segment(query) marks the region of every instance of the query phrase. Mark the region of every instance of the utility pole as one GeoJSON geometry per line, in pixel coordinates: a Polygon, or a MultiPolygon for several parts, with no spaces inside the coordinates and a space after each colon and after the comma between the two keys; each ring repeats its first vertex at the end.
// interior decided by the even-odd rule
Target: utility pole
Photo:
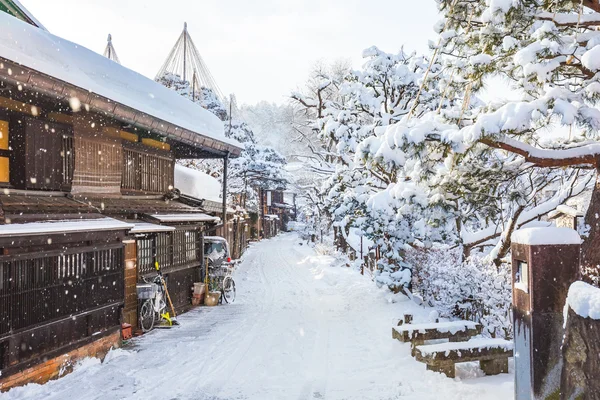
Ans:
{"type": "Polygon", "coordinates": [[[228,167],[229,151],[227,151],[223,159],[223,185],[222,192],[223,198],[222,209],[223,214],[222,216],[223,230],[224,238],[226,234],[227,212],[227,183],[228,167]]]}
{"type": "Polygon", "coordinates": [[[196,84],[196,73],[194,70],[193,74],[192,85],[192,101],[195,102],[195,98],[196,84]]]}
{"type": "Polygon", "coordinates": [[[231,95],[230,94],[229,115],[229,136],[231,136],[232,126],[232,110],[233,100],[231,95]]]}

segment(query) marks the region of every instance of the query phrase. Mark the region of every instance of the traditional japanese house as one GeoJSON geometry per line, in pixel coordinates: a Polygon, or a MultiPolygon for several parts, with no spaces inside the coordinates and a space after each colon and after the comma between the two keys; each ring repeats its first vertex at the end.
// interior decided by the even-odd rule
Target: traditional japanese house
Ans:
{"type": "Polygon", "coordinates": [[[262,226],[263,236],[267,238],[275,236],[282,230],[287,230],[287,223],[290,219],[294,209],[293,206],[284,201],[284,190],[265,190],[261,189],[260,194],[262,214],[262,226]]]}
{"type": "Polygon", "coordinates": [[[184,308],[189,301],[192,283],[201,279],[203,228],[217,221],[200,207],[182,202],[173,191],[175,161],[180,158],[235,158],[242,149],[234,142],[224,137],[221,120],[174,92],[100,55],[0,11],[0,195],[0,391],[30,381],[43,382],[60,374],[73,358],[101,354],[119,342],[122,321],[135,323],[137,312],[136,282],[144,275],[153,273],[154,262],[158,261],[165,274],[177,307],[184,308]]]}

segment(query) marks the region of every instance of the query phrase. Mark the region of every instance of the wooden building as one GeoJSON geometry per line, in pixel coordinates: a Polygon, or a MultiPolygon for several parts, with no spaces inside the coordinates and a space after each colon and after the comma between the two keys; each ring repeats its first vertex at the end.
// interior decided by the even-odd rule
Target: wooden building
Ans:
{"type": "Polygon", "coordinates": [[[184,309],[190,304],[192,283],[201,280],[203,230],[217,220],[200,207],[184,203],[174,195],[174,165],[178,158],[227,158],[239,156],[241,148],[224,137],[222,123],[213,115],[170,90],[93,52],[0,11],[0,117],[0,322],[0,390],[31,381],[42,382],[58,376],[72,358],[101,354],[119,342],[121,322],[137,322],[137,297],[134,286],[141,276],[154,274],[153,265],[156,260],[161,265],[177,308],[184,309]]]}
{"type": "Polygon", "coordinates": [[[294,208],[292,205],[286,203],[284,199],[284,190],[266,190],[260,189],[261,210],[262,211],[261,220],[262,237],[269,238],[275,236],[281,231],[287,231],[287,223],[293,218],[294,208]]]}

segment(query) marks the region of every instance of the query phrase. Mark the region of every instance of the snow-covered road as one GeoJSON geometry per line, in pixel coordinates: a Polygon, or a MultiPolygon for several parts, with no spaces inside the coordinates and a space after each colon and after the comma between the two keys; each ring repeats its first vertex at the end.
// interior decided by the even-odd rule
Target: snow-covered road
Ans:
{"type": "Polygon", "coordinates": [[[475,377],[477,368],[468,366],[459,372],[464,378],[453,380],[429,371],[411,357],[409,346],[391,339],[391,321],[407,312],[414,312],[417,320],[426,313],[410,302],[388,303],[389,293],[379,289],[368,279],[346,268],[332,267],[333,257],[316,255],[313,249],[301,245],[293,233],[252,245],[235,275],[239,295],[235,304],[211,308],[199,308],[180,317],[181,326],[168,330],[157,330],[134,341],[134,347],[112,351],[104,362],[86,360],[70,375],[44,385],[29,385],[0,395],[0,399],[195,399],[203,400],[242,399],[268,400],[273,399],[445,399],[513,399],[513,376],[507,374],[491,377],[475,377]]]}

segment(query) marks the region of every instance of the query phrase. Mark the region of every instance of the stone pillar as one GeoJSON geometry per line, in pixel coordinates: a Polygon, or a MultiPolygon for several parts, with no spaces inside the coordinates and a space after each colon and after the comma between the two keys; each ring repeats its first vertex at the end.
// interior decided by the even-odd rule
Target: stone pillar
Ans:
{"type": "Polygon", "coordinates": [[[560,389],[560,377],[562,365],[561,348],[563,333],[563,308],[565,304],[569,287],[578,278],[579,270],[580,238],[576,231],[568,228],[529,228],[514,232],[512,239],[513,312],[515,345],[515,400],[544,399],[551,395],[558,396],[560,389]]]}
{"type": "Polygon", "coordinates": [[[125,296],[123,312],[123,322],[131,324],[134,331],[137,329],[138,319],[138,302],[136,285],[137,283],[137,245],[135,240],[124,240],[125,250],[125,296]]]}
{"type": "Polygon", "coordinates": [[[600,302],[600,289],[583,282],[576,282],[571,287],[569,294],[567,320],[562,350],[563,354],[563,365],[561,385],[561,399],[567,400],[572,399],[596,399],[600,397],[600,321],[598,313],[598,306],[600,302]]]}

